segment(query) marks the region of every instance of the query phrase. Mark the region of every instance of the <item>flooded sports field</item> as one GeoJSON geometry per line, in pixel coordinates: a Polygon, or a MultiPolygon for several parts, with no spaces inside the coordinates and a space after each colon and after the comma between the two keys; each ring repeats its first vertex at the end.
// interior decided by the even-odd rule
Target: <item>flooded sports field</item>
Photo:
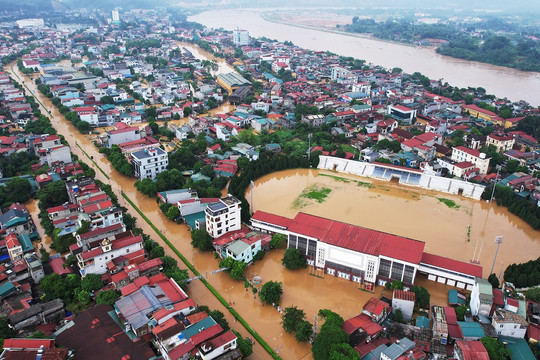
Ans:
{"type": "MultiPolygon", "coordinates": [[[[283,171],[266,176],[256,181],[253,191],[254,210],[261,210],[293,218],[299,211],[423,241],[427,252],[468,262],[472,260],[479,261],[483,268],[483,275],[487,278],[492,265],[496,248],[494,241],[496,236],[503,235],[503,240],[493,270],[499,275],[501,268],[513,263],[536,259],[540,253],[540,232],[534,230],[526,223],[501,206],[458,196],[436,192],[345,174],[323,170],[296,169],[283,171]]],[[[251,195],[249,190],[245,197],[250,201],[251,195]]]]}

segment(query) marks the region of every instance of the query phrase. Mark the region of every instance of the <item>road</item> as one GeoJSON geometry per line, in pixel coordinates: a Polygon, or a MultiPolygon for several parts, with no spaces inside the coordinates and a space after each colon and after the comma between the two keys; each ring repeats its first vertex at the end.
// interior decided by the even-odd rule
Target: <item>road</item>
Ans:
{"type": "MultiPolygon", "coordinates": [[[[131,195],[136,191],[133,185],[135,179],[130,179],[114,170],[104,155],[100,153],[92,143],[89,136],[82,136],[78,131],[53,105],[50,99],[39,92],[33,80],[29,77],[22,74],[14,62],[5,68],[12,78],[24,85],[26,94],[35,97],[43,113],[49,117],[53,126],[59,134],[64,136],[70,147],[73,154],[77,155],[81,160],[93,166],[96,171],[95,178],[106,183],[110,184],[118,198],[120,205],[126,207],[137,220],[137,226],[141,228],[156,241],[164,247],[166,255],[171,256],[177,260],[181,269],[184,265],[178,256],[169,248],[146,222],[121,195],[121,190],[128,194],[137,207],[145,209],[139,202],[140,197],[131,195]],[[84,154],[81,148],[90,156],[92,156],[95,162],[103,169],[110,179],[106,178],[84,154]]],[[[207,288],[200,281],[194,281],[189,285],[188,292],[189,296],[199,305],[206,305],[212,309],[219,310],[223,312],[232,329],[239,332],[242,336],[252,337],[248,332],[229,312],[207,288]]],[[[248,358],[253,359],[273,359],[257,341],[253,347],[253,354],[248,358]]],[[[189,277],[196,276],[188,270],[189,277]]],[[[166,236],[174,236],[165,232],[166,236]]]]}

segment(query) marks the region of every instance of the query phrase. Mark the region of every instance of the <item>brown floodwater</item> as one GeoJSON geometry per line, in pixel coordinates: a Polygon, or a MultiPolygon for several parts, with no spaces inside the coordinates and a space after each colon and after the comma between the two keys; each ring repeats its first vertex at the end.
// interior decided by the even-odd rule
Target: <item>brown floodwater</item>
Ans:
{"type": "MultiPolygon", "coordinates": [[[[499,274],[501,267],[537,258],[540,254],[540,232],[534,230],[526,223],[501,206],[457,196],[435,192],[344,174],[320,170],[297,169],[283,171],[268,175],[256,181],[253,193],[254,210],[261,210],[293,218],[300,211],[406,237],[424,241],[427,252],[464,261],[479,260],[483,268],[483,275],[487,278],[492,265],[496,249],[495,236],[502,235],[503,239],[495,264],[494,271],[499,274]],[[307,188],[326,188],[331,190],[327,198],[321,203],[298,196],[307,188]],[[452,209],[438,199],[452,200],[458,205],[452,209]],[[350,182],[340,181],[334,177],[348,178],[350,182]],[[470,237],[467,235],[470,225],[470,237]]],[[[251,196],[249,189],[246,197],[250,202],[251,196]]]]}
{"type": "Polygon", "coordinates": [[[259,37],[263,36],[281,41],[291,41],[297,46],[316,51],[328,51],[344,56],[350,56],[391,69],[397,67],[410,74],[418,71],[432,79],[442,79],[450,84],[462,88],[481,86],[491,93],[502,98],[506,97],[514,101],[523,99],[535,106],[540,105],[539,93],[540,89],[540,72],[527,72],[514,69],[440,55],[432,49],[412,46],[370,38],[363,34],[349,34],[332,32],[326,29],[293,26],[300,21],[269,22],[262,15],[267,9],[214,9],[190,16],[187,20],[198,22],[210,28],[223,28],[230,31],[240,27],[249,31],[250,36],[259,37]]]}
{"type": "Polygon", "coordinates": [[[45,250],[51,254],[51,255],[56,254],[56,251],[50,247],[52,240],[49,236],[45,234],[44,230],[41,225],[38,215],[40,211],[38,207],[39,199],[32,199],[28,202],[24,204],[31,215],[37,231],[41,240],[33,244],[39,257],[40,255],[39,249],[43,246],[45,250]]]}
{"type": "MultiPolygon", "coordinates": [[[[525,223],[502,208],[475,201],[407,188],[395,188],[386,183],[377,183],[357,177],[345,176],[352,179],[375,183],[373,188],[361,187],[354,183],[339,182],[329,177],[319,176],[318,170],[289,170],[266,176],[257,181],[254,193],[255,208],[292,217],[299,211],[303,211],[426,241],[426,251],[459,258],[461,253],[467,262],[480,233],[485,241],[481,257],[482,265],[491,264],[494,248],[492,241],[495,235],[505,235],[505,241],[499,252],[499,259],[518,261],[529,259],[540,253],[538,236],[525,223]],[[315,184],[333,189],[323,204],[306,203],[303,208],[292,208],[292,204],[303,190],[315,184]],[[436,200],[434,196],[454,199],[460,205],[460,209],[450,209],[436,200]],[[466,241],[466,225],[472,223],[471,242],[466,241]],[[514,249],[518,247],[527,248],[525,255],[514,249]]],[[[225,273],[209,274],[219,266],[213,255],[194,250],[190,244],[190,235],[186,225],[178,225],[166,218],[157,207],[156,200],[140,193],[133,186],[135,180],[118,173],[92,143],[93,135],[81,135],[26,78],[26,84],[54,115],[51,120],[58,132],[66,137],[73,153],[90,165],[94,166],[77,145],[86,151],[111,179],[107,179],[96,167],[96,178],[111,185],[121,202],[137,220],[137,225],[153,238],[164,246],[166,254],[177,258],[182,269],[183,264],[121,196],[123,190],[154,224],[197,269],[202,274],[208,273],[207,279],[240,314],[264,339],[284,359],[312,359],[308,344],[298,344],[293,335],[283,331],[280,324],[280,314],[272,307],[261,303],[250,291],[246,291],[243,283],[231,280],[225,273]]],[[[327,308],[337,312],[346,319],[361,312],[362,306],[372,294],[358,289],[356,283],[322,274],[309,275],[315,270],[287,271],[281,264],[282,251],[274,251],[246,271],[248,277],[261,276],[264,282],[271,280],[282,282],[284,291],[281,307],[296,306],[305,310],[308,320],[312,322],[318,309],[327,308]]],[[[195,302],[224,312],[231,326],[245,337],[248,332],[234,319],[200,281],[194,281],[189,285],[188,292],[195,302]]],[[[447,286],[432,290],[432,282],[425,281],[431,293],[435,292],[434,301],[445,305],[447,286]]],[[[265,350],[257,343],[250,359],[271,359],[265,350]]],[[[374,294],[379,296],[383,289],[377,286],[374,294]]],[[[13,71],[22,76],[15,65],[13,71]]]]}

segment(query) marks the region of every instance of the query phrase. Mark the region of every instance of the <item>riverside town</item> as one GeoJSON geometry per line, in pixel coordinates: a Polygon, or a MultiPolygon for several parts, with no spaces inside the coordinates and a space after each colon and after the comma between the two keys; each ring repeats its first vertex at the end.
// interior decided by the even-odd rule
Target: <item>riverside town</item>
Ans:
{"type": "MultiPolygon", "coordinates": [[[[344,28],[384,30],[384,39],[371,34],[370,40],[402,47],[388,20],[381,23],[385,9],[359,17],[352,7],[349,14],[314,9],[261,16],[262,36],[244,28],[240,17],[234,27],[209,26],[191,20],[219,10],[160,1],[154,5],[116,1],[81,5],[79,0],[0,3],[0,359],[229,360],[243,359],[386,360],[534,360],[540,356],[540,101],[510,100],[503,93],[491,94],[478,83],[462,88],[422,74],[422,58],[417,59],[419,70],[411,73],[340,54],[296,45],[290,40],[272,40],[272,27],[289,26],[290,31],[329,33],[345,42],[356,39],[344,28]]],[[[508,37],[507,47],[527,43],[534,52],[540,37],[540,24],[525,16],[520,35],[509,25],[495,35],[481,26],[495,18],[479,9],[474,21],[453,9],[443,18],[416,12],[411,33],[424,26],[460,26],[461,48],[467,38],[481,39],[479,47],[495,42],[490,36],[508,37]]],[[[410,48],[445,43],[431,56],[483,60],[463,55],[447,31],[407,41],[410,48]]],[[[512,58],[512,68],[534,67],[535,55],[512,58]]],[[[505,65],[496,53],[490,53],[490,64],[505,65]]],[[[500,66],[499,71],[523,71],[500,66]]]]}

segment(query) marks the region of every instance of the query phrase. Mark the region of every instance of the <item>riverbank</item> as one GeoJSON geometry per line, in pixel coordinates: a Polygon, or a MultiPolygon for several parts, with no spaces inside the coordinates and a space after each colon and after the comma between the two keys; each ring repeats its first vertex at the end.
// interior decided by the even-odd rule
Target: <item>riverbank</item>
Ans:
{"type": "Polygon", "coordinates": [[[251,37],[264,37],[281,41],[290,41],[300,47],[314,51],[327,51],[343,56],[364,60],[368,63],[376,64],[388,69],[397,67],[410,74],[419,72],[432,79],[442,79],[453,86],[461,88],[481,87],[491,94],[514,101],[524,100],[535,106],[540,104],[540,99],[537,95],[540,91],[540,73],[533,73],[477,62],[458,59],[437,54],[433,49],[413,46],[392,42],[387,42],[364,36],[351,36],[351,34],[337,31],[324,31],[310,27],[298,27],[293,24],[272,22],[265,19],[260,15],[265,11],[258,9],[239,9],[235,10],[213,10],[191,16],[187,19],[211,28],[222,28],[232,31],[239,26],[248,31],[251,37]]]}

